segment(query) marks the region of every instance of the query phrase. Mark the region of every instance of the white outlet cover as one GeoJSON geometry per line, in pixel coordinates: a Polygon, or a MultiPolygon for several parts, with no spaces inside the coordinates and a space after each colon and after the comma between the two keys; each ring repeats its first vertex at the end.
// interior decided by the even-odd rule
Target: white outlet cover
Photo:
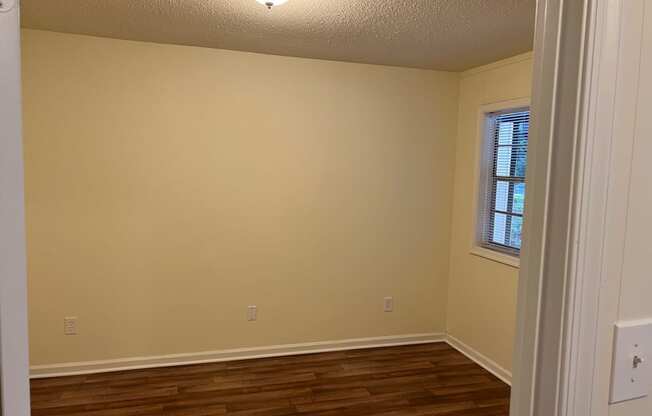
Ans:
{"type": "Polygon", "coordinates": [[[639,321],[620,322],[616,324],[614,339],[614,352],[612,374],[610,403],[616,403],[648,396],[652,390],[652,320],[641,320],[639,321]]]}
{"type": "Polygon", "coordinates": [[[64,320],[64,335],[76,335],[77,333],[77,317],[65,317],[64,320]]]}
{"type": "Polygon", "coordinates": [[[394,308],[394,304],[393,297],[385,297],[384,300],[384,311],[387,312],[392,312],[394,308]]]}
{"type": "Polygon", "coordinates": [[[247,309],[247,320],[250,321],[256,321],[257,319],[257,306],[253,305],[249,305],[247,309]]]}

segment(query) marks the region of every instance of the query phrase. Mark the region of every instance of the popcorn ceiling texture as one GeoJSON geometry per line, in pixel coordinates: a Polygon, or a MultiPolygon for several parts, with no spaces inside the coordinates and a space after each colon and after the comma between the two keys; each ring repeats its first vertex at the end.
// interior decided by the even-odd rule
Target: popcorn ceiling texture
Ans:
{"type": "Polygon", "coordinates": [[[124,39],[246,51],[300,57],[456,71],[467,69],[531,50],[533,38],[535,0],[292,0],[270,11],[253,0],[22,0],[22,25],[29,28],[124,39]]]}

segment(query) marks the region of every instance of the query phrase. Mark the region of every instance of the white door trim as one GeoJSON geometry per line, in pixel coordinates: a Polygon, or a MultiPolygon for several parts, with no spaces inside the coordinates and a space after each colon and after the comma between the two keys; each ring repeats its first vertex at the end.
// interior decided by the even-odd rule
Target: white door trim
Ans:
{"type": "Polygon", "coordinates": [[[615,147],[614,126],[616,114],[616,100],[619,71],[619,59],[622,28],[622,0],[601,0],[593,3],[590,11],[593,24],[587,35],[586,61],[583,94],[584,104],[581,115],[580,144],[577,174],[577,193],[573,215],[575,248],[571,260],[568,286],[564,357],[562,362],[561,401],[560,415],[571,416],[606,415],[608,406],[607,396],[597,393],[600,354],[598,347],[601,334],[599,323],[601,296],[604,292],[606,265],[612,251],[608,247],[616,236],[610,229],[607,220],[613,210],[610,205],[614,196],[610,184],[612,173],[611,166],[615,147]]]}
{"type": "Polygon", "coordinates": [[[0,12],[0,224],[0,375],[2,416],[26,416],[30,414],[28,374],[27,310],[26,285],[26,265],[24,219],[24,200],[23,159],[21,129],[21,106],[19,9],[16,0],[3,1],[0,12]]]}
{"type": "Polygon", "coordinates": [[[613,128],[621,26],[622,0],[547,0],[538,3],[535,55],[532,143],[529,175],[534,179],[528,185],[528,203],[525,228],[526,238],[522,261],[519,297],[514,383],[511,415],[516,416],[585,416],[606,414],[607,401],[600,398],[598,388],[604,389],[597,379],[600,331],[598,325],[606,249],[609,176],[613,147],[613,128]]]}
{"type": "MultiPolygon", "coordinates": [[[[600,208],[588,205],[587,209],[596,216],[602,215],[602,251],[593,250],[594,254],[586,257],[600,260],[594,267],[594,271],[585,278],[595,286],[594,321],[597,315],[597,325],[590,338],[584,339],[585,347],[580,353],[589,355],[592,359],[591,374],[587,368],[582,375],[593,382],[583,386],[590,411],[590,416],[608,416],[610,407],[608,401],[610,390],[614,327],[618,319],[621,297],[621,281],[624,271],[631,173],[636,134],[641,77],[650,75],[641,71],[645,15],[652,11],[650,0],[609,0],[610,7],[605,9],[605,24],[608,28],[603,43],[603,57],[600,62],[600,85],[603,89],[598,94],[601,106],[597,107],[598,116],[604,119],[604,124],[596,134],[600,137],[597,146],[606,156],[587,169],[587,176],[602,176],[601,181],[605,195],[604,204],[600,208]]],[[[591,310],[587,308],[586,319],[590,319],[589,314],[591,310]]]]}

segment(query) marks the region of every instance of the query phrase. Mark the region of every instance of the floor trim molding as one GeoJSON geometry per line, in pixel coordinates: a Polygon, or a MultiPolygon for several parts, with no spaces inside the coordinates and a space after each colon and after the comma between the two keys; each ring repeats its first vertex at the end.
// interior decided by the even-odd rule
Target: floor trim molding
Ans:
{"type": "Polygon", "coordinates": [[[35,365],[30,367],[30,378],[43,378],[90,374],[108,372],[206,363],[307,354],[312,353],[407,345],[443,342],[447,342],[447,336],[443,333],[424,333],[403,335],[305,343],[280,345],[261,347],[232,349],[194,353],[179,354],[94,361],[65,363],[46,365],[35,365]]]}
{"type": "Polygon", "coordinates": [[[452,335],[448,334],[446,337],[446,342],[451,346],[485,369],[510,386],[512,385],[512,373],[501,366],[494,361],[478,351],[471,347],[452,335]]]}
{"type": "Polygon", "coordinates": [[[308,354],[324,352],[432,343],[445,342],[507,384],[511,386],[512,374],[494,361],[450,334],[438,333],[424,333],[401,335],[317,342],[290,344],[248,348],[242,348],[192,353],[93,361],[64,363],[47,365],[35,365],[30,367],[30,375],[31,379],[91,374],[120,371],[218,362],[308,354]]]}

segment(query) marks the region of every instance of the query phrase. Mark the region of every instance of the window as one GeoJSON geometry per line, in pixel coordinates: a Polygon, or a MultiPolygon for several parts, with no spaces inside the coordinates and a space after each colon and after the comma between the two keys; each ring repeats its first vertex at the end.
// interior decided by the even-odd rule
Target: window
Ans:
{"type": "Polygon", "coordinates": [[[530,113],[528,108],[486,113],[486,142],[483,172],[486,182],[482,188],[479,224],[479,245],[484,248],[516,256],[520,255],[525,193],[525,177],[527,162],[527,151],[530,113]]]}

